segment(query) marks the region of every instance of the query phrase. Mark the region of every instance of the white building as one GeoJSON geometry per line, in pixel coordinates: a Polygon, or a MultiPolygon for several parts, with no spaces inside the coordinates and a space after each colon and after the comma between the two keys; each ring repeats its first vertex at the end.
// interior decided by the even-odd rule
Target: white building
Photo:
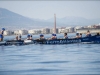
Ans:
{"type": "MultiPolygon", "coordinates": [[[[50,33],[54,33],[54,28],[52,28],[51,30],[50,28],[50,33]]],[[[56,28],[56,33],[58,33],[58,28],[56,28]]]]}
{"type": "Polygon", "coordinates": [[[50,29],[48,28],[44,28],[43,30],[42,28],[42,33],[45,34],[49,34],[50,33],[50,29]]]}
{"type": "Polygon", "coordinates": [[[50,33],[53,33],[53,29],[50,29],[50,33]]]}
{"type": "Polygon", "coordinates": [[[19,34],[24,35],[28,34],[28,31],[26,30],[19,30],[19,34]]]}
{"type": "Polygon", "coordinates": [[[85,27],[79,26],[78,26],[74,28],[75,33],[77,30],[78,29],[83,29],[85,27]]]}
{"type": "Polygon", "coordinates": [[[41,34],[41,31],[43,30],[39,29],[32,29],[34,30],[29,30],[28,33],[31,34],[41,34]]]}
{"type": "Polygon", "coordinates": [[[69,30],[69,32],[74,32],[74,27],[67,27],[65,28],[69,30]]]}
{"type": "Polygon", "coordinates": [[[33,30],[28,30],[28,33],[31,34],[35,34],[35,31],[33,30]]]}
{"type": "Polygon", "coordinates": [[[69,29],[64,28],[60,28],[59,30],[58,28],[58,33],[68,33],[69,31],[69,29]]]}
{"type": "Polygon", "coordinates": [[[19,34],[19,32],[20,31],[16,30],[14,32],[15,36],[17,34],[19,34]]]}
{"type": "Polygon", "coordinates": [[[89,33],[100,33],[100,29],[96,29],[92,28],[93,29],[85,29],[87,28],[83,29],[79,29],[75,32],[80,33],[85,33],[86,34],[88,30],[91,32],[89,33]]]}
{"type": "Polygon", "coordinates": [[[17,34],[25,35],[29,33],[28,32],[27,30],[15,30],[14,32],[15,36],[17,34]]]}
{"type": "Polygon", "coordinates": [[[12,31],[6,30],[8,31],[4,31],[4,35],[12,35],[14,33],[12,31]]]}
{"type": "Polygon", "coordinates": [[[86,27],[90,28],[94,28],[93,27],[92,25],[90,25],[86,27]]]}

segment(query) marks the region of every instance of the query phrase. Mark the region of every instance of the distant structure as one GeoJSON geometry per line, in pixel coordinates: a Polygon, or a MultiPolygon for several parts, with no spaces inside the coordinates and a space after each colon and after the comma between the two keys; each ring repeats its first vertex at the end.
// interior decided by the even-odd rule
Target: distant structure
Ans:
{"type": "Polygon", "coordinates": [[[56,14],[54,14],[54,32],[56,35],[56,14]]]}

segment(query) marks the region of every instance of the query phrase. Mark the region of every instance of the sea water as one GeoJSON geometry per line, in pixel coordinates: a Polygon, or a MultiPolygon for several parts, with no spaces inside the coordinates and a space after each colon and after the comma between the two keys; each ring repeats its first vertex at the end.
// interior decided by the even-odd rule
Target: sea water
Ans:
{"type": "MultiPolygon", "coordinates": [[[[73,44],[55,45],[42,45],[30,44],[32,45],[15,46],[0,46],[0,75],[58,75],[75,74],[100,74],[100,44],[73,44]]],[[[10,39],[14,38],[14,36],[9,36],[11,37],[6,37],[5,39],[9,38],[10,39]]],[[[38,35],[35,35],[32,37],[37,38],[38,38],[38,35]]],[[[60,33],[58,37],[64,37],[60,33]]],[[[50,35],[46,35],[46,37],[50,37],[50,35]]],[[[24,38],[26,37],[25,35],[24,38]]]]}

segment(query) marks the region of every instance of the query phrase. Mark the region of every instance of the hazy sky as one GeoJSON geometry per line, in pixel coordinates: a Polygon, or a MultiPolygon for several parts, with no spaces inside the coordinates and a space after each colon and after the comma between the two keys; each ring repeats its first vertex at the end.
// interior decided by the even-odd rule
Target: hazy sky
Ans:
{"type": "Polygon", "coordinates": [[[100,18],[100,1],[0,1],[0,8],[5,8],[12,11],[27,17],[39,19],[48,19],[53,17],[54,15],[55,12],[58,18],[62,18],[68,16],[75,16],[87,18],[87,19],[100,18]]]}

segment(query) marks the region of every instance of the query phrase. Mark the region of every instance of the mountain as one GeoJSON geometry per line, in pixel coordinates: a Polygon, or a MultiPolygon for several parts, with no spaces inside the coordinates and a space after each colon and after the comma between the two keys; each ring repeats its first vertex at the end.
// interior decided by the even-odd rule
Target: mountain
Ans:
{"type": "Polygon", "coordinates": [[[23,16],[8,10],[3,8],[0,8],[0,26],[3,27],[12,27],[17,28],[15,27],[19,28],[17,27],[22,28],[20,27],[26,28],[24,27],[28,28],[29,27],[31,28],[34,27],[32,28],[41,27],[43,28],[44,26],[48,25],[52,25],[52,23],[50,23],[42,21],[35,19],[33,19],[26,17],[23,16]],[[43,27],[42,27],[42,26],[43,26],[43,27]]]}
{"type": "MultiPolygon", "coordinates": [[[[46,20],[35,19],[31,18],[25,17],[16,13],[3,8],[0,8],[0,27],[6,27],[10,29],[21,29],[21,28],[25,29],[26,27],[26,29],[41,28],[49,27],[50,29],[50,27],[53,28],[54,24],[54,18],[53,18],[46,20]]],[[[82,17],[67,16],[66,17],[60,18],[56,18],[56,21],[57,27],[61,27],[72,26],[78,26],[76,25],[80,26],[79,25],[83,26],[88,25],[96,24],[100,23],[100,18],[96,19],[86,19],[82,17]]]]}
{"type": "MultiPolygon", "coordinates": [[[[88,19],[81,17],[67,16],[63,18],[56,18],[57,23],[59,24],[59,23],[63,25],[71,26],[75,26],[79,25],[83,26],[96,24],[100,23],[100,18],[96,19],[88,19]]],[[[52,18],[47,20],[49,22],[53,22],[55,20],[52,18]]]]}
{"type": "Polygon", "coordinates": [[[22,25],[20,24],[24,25],[23,24],[27,25],[28,23],[32,24],[34,21],[28,18],[15,13],[10,11],[6,9],[0,8],[0,24],[3,25],[22,25]]]}

